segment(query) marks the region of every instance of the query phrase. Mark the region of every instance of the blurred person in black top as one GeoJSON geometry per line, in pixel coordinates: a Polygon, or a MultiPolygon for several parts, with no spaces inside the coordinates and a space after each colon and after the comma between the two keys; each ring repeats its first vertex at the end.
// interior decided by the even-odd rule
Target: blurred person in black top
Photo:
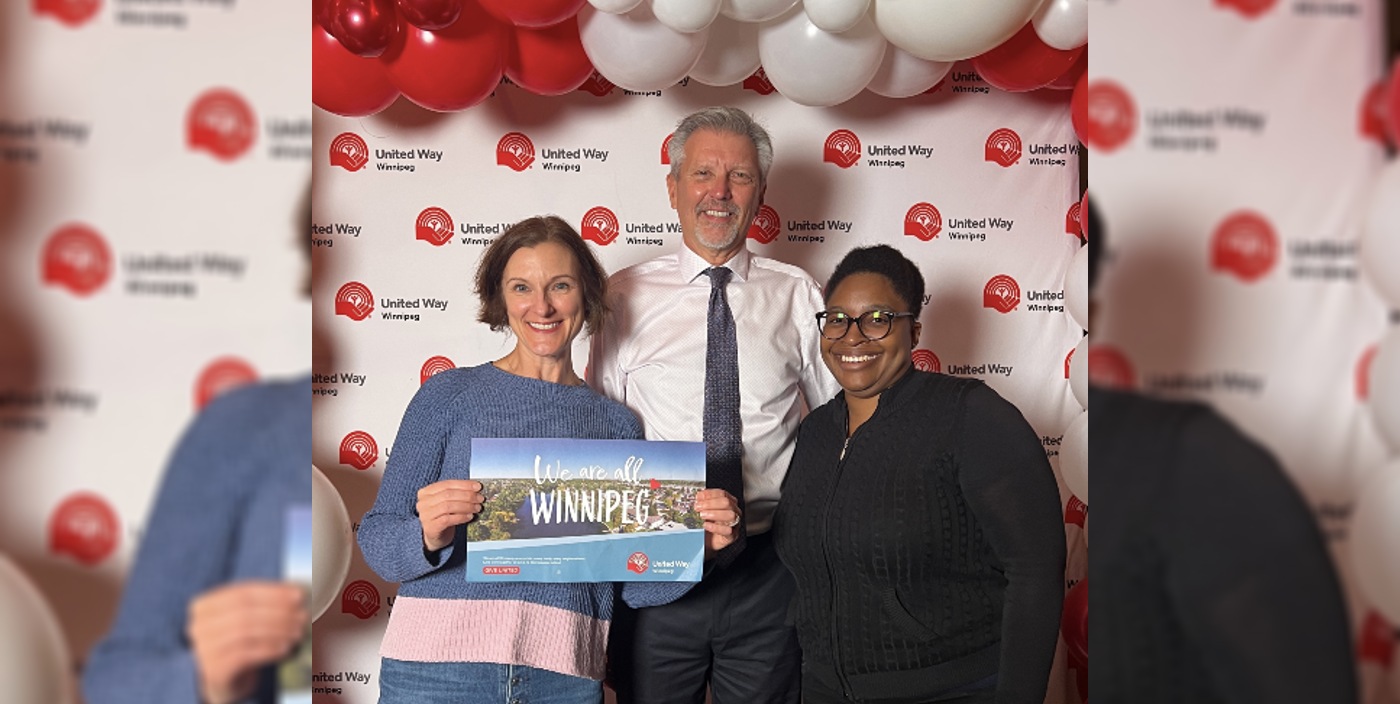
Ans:
{"type": "MultiPolygon", "coordinates": [[[[1090,452],[1094,523],[1089,572],[1093,583],[1089,637],[1096,658],[1089,678],[1096,701],[1159,704],[1344,704],[1359,701],[1347,616],[1339,583],[1312,511],[1271,455],[1205,404],[1154,399],[1090,384],[1090,452]]],[[[1092,202],[1087,217],[1095,240],[1090,255],[1090,287],[1094,289],[1107,233],[1092,202]]]]}
{"type": "Polygon", "coordinates": [[[825,309],[818,314],[823,359],[843,389],[833,400],[813,411],[802,423],[774,523],[775,546],[798,583],[794,612],[803,659],[803,699],[809,704],[845,703],[986,702],[1041,704],[1056,646],[1064,586],[1065,540],[1056,483],[1039,438],[1016,408],[981,381],[914,370],[910,354],[920,335],[919,311],[925,282],[915,265],[893,248],[884,245],[853,250],[839,263],[825,288],[825,309]]]}

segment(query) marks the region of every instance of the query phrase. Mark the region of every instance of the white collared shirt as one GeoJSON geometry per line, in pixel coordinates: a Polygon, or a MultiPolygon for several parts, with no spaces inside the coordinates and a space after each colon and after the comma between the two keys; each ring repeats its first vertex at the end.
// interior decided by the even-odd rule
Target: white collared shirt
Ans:
{"type": "MultiPolygon", "coordinates": [[[[738,346],[746,515],[750,535],[769,530],[804,409],[824,405],[841,389],[821,359],[815,314],[825,308],[818,284],[801,268],[751,254],[746,247],[724,264],[734,272],[725,292],[735,321],[738,346]]],[[[609,314],[606,324],[594,335],[588,373],[593,389],[626,405],[639,417],[648,440],[702,441],[704,383],[710,278],[702,273],[711,265],[684,245],[677,253],[646,261],[615,273],[609,280],[609,314]]]]}

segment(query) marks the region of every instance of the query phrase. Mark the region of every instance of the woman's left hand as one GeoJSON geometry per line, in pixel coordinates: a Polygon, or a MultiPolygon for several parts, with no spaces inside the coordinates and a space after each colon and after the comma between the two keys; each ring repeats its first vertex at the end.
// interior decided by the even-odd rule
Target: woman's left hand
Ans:
{"type": "Polygon", "coordinates": [[[741,529],[739,525],[741,510],[735,497],[723,489],[704,489],[697,493],[695,506],[704,522],[704,529],[706,533],[706,557],[710,556],[735,542],[741,529]]]}

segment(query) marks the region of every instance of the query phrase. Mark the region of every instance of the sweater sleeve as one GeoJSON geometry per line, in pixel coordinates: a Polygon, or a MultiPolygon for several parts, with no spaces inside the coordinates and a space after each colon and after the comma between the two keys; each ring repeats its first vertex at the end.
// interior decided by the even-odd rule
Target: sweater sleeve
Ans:
{"type": "Polygon", "coordinates": [[[259,420],[269,414],[261,388],[234,391],[214,401],[196,418],[178,444],[159,487],[140,547],[126,583],[112,630],[92,650],[83,673],[83,694],[88,704],[186,704],[199,701],[197,668],[186,635],[188,607],[193,598],[230,580],[250,489],[258,483],[259,458],[259,420]]]}
{"type": "Polygon", "coordinates": [[[449,407],[461,389],[455,373],[448,372],[433,376],[420,387],[405,412],[373,506],[362,518],[357,539],[366,562],[374,572],[386,581],[402,583],[422,576],[446,564],[454,549],[455,542],[437,552],[433,560],[426,554],[421,523],[416,512],[417,492],[422,488],[439,480],[453,416],[449,407]]]}
{"type": "Polygon", "coordinates": [[[1166,496],[1161,497],[1165,514],[1158,530],[1167,561],[1166,588],[1181,626],[1211,676],[1215,688],[1228,703],[1265,702],[1285,704],[1326,701],[1351,702],[1359,699],[1347,614],[1341,588],[1313,513],[1270,454],[1242,435],[1213,411],[1202,411],[1184,425],[1180,443],[1180,456],[1166,496]]]}
{"type": "Polygon", "coordinates": [[[1043,701],[1057,643],[1064,592],[1065,540],[1057,485],[1040,441],[1017,408],[982,383],[968,390],[961,425],[961,458],[959,480],[964,497],[991,547],[1006,578],[1000,642],[1000,659],[996,701],[1000,704],[1038,704],[1043,701]]]}

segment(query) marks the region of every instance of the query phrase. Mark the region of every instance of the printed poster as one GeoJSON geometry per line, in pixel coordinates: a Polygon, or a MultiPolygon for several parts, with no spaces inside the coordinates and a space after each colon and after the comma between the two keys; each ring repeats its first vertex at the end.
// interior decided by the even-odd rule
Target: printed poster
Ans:
{"type": "MultiPolygon", "coordinates": [[[[283,555],[283,579],[301,586],[309,597],[312,580],[312,507],[308,504],[299,504],[289,508],[286,513],[283,555]]],[[[308,619],[303,639],[289,657],[278,666],[278,678],[279,704],[312,704],[312,624],[308,619]]]]}
{"type": "Polygon", "coordinates": [[[703,522],[694,506],[696,495],[705,485],[705,454],[703,442],[554,439],[473,439],[470,477],[483,483],[484,509],[467,527],[466,580],[486,582],[635,582],[700,581],[704,552],[703,522]]]}

